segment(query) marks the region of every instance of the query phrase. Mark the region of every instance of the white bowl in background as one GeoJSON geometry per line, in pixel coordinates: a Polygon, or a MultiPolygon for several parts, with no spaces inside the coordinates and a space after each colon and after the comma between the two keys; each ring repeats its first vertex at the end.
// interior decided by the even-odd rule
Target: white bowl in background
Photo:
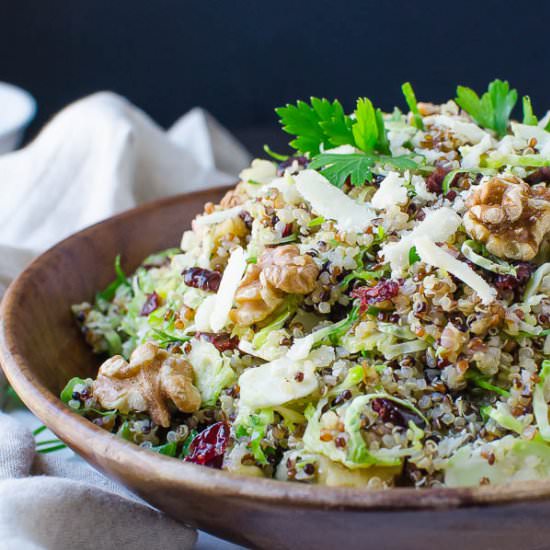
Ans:
{"type": "Polygon", "coordinates": [[[6,153],[15,149],[21,142],[26,128],[35,116],[36,110],[36,103],[33,97],[26,91],[18,87],[8,83],[0,82],[0,154],[6,153]]]}

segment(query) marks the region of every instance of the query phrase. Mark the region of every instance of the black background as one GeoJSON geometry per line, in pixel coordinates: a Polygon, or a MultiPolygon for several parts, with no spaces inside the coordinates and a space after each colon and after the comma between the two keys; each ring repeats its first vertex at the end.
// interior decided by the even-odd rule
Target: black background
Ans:
{"type": "Polygon", "coordinates": [[[387,110],[395,104],[403,104],[399,84],[410,79],[419,99],[440,101],[452,96],[457,83],[469,85],[480,91],[495,77],[507,79],[522,93],[529,93],[539,114],[550,107],[550,16],[550,2],[477,2],[349,1],[300,1],[70,0],[2,0],[0,4],[0,79],[26,87],[39,101],[39,113],[30,135],[66,103],[95,91],[109,89],[127,97],[164,126],[168,126],[181,114],[196,104],[206,108],[257,153],[265,140],[280,148],[287,138],[276,129],[275,106],[312,95],[340,98],[349,110],[357,96],[367,96],[387,110]]]}

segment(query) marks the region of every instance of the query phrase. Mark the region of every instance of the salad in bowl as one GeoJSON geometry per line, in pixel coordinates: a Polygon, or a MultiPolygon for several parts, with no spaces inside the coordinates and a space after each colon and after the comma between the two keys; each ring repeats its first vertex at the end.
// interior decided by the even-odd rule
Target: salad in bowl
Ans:
{"type": "Polygon", "coordinates": [[[365,98],[358,99],[353,113],[346,114],[340,102],[314,98],[276,109],[284,131],[292,135],[293,155],[279,155],[266,147],[267,159],[256,159],[218,204],[207,203],[182,238],[180,247],[151,254],[131,276],[122,271],[120,257],[115,262],[116,279],[90,302],[72,308],[88,344],[105,359],[94,379],[70,379],[60,397],[70,408],[112,433],[143,447],[185,461],[240,474],[303,483],[364,488],[466,486],[550,477],[550,112],[538,119],[527,96],[523,96],[521,122],[510,119],[519,95],[508,83],[496,79],[482,95],[459,85],[455,99],[441,105],[418,102],[410,83],[403,84],[405,110],[382,111],[365,98]]]}

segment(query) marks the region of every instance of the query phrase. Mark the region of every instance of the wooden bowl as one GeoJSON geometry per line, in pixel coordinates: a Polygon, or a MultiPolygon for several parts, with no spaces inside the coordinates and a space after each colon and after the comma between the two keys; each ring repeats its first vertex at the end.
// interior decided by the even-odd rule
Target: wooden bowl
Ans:
{"type": "Polygon", "coordinates": [[[322,548],[423,549],[550,549],[550,481],[528,482],[498,487],[417,490],[405,488],[373,492],[357,489],[329,488],[243,477],[187,463],[142,449],[110,434],[69,410],[57,397],[69,378],[94,376],[98,362],[84,342],[71,316],[69,305],[90,299],[113,278],[113,259],[120,252],[126,271],[134,269],[149,253],[178,244],[182,233],[205,202],[218,200],[224,190],[218,189],[161,200],[121,214],[73,235],[36,259],[10,287],[3,301],[0,316],[0,360],[10,382],[29,408],[71,448],[99,470],[120,482],[156,507],[183,522],[248,546],[268,548],[322,548]]]}

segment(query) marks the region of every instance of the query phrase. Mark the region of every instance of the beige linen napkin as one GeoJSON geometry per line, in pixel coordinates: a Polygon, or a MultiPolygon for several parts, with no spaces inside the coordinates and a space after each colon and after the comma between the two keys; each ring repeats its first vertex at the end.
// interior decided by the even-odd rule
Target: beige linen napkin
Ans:
{"type": "Polygon", "coordinates": [[[68,460],[59,460],[54,457],[37,457],[34,448],[34,439],[31,432],[5,414],[0,413],[0,548],[5,550],[46,549],[89,549],[103,550],[131,548],[135,550],[149,550],[153,548],[191,548],[196,540],[196,532],[181,525],[149,507],[127,496],[116,493],[117,487],[83,464],[70,466],[68,460]],[[67,475],[78,480],[66,480],[67,475]],[[32,467],[35,475],[30,478],[32,467]]]}
{"type": "MultiPolygon", "coordinates": [[[[79,101],[63,110],[46,126],[36,140],[24,149],[0,157],[0,297],[10,282],[38,253],[79,229],[148,200],[207,187],[232,183],[250,160],[247,152],[205,111],[195,108],[182,118],[166,133],[142,112],[122,98],[110,93],[99,93],[79,101]]],[[[98,473],[68,451],[55,455],[39,456],[35,453],[33,436],[25,425],[38,425],[30,413],[17,415],[19,419],[0,413],[0,546],[1,550],[42,549],[110,549],[191,548],[196,538],[195,532],[167,518],[98,473]]],[[[0,375],[0,407],[6,389],[0,375]]]]}

